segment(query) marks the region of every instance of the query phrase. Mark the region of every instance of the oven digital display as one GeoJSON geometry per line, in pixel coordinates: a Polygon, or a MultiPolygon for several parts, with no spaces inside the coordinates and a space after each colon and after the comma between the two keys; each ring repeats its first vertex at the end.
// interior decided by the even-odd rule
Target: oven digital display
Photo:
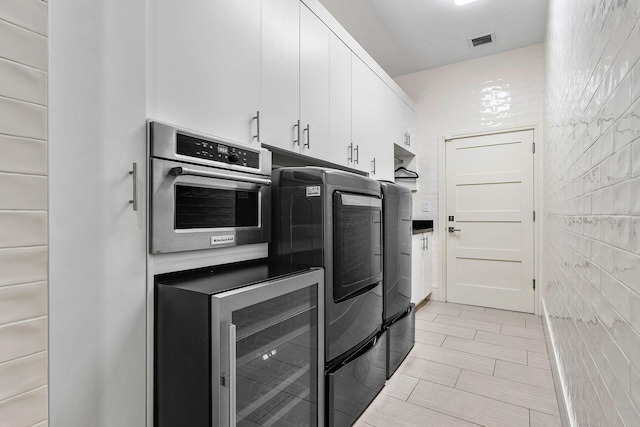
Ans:
{"type": "Polygon", "coordinates": [[[178,133],[176,137],[176,154],[211,161],[228,164],[235,164],[256,169],[260,169],[260,155],[258,152],[212,140],[206,140],[178,133]]]}

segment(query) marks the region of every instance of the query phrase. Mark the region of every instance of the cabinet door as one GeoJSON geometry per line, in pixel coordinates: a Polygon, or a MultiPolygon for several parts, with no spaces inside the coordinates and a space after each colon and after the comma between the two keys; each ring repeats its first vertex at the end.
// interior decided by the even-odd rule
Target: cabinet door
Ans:
{"type": "Polygon", "coordinates": [[[193,0],[188,2],[151,2],[148,15],[150,22],[150,58],[149,74],[150,88],[149,117],[202,132],[246,143],[255,142],[256,124],[252,119],[259,107],[260,81],[260,1],[193,0]]]}
{"type": "Polygon", "coordinates": [[[300,7],[300,118],[302,129],[301,153],[318,158],[329,160],[331,155],[329,125],[329,106],[330,76],[329,65],[330,61],[329,28],[314,14],[303,3],[300,7]]]}
{"type": "Polygon", "coordinates": [[[330,81],[329,90],[330,112],[330,143],[331,147],[329,160],[338,164],[353,167],[353,151],[351,130],[352,124],[351,70],[352,52],[335,34],[330,33],[330,81]]]}
{"type": "Polygon", "coordinates": [[[411,287],[412,293],[411,298],[411,302],[417,304],[426,296],[424,286],[423,250],[424,244],[424,234],[414,234],[412,237],[412,278],[411,287]]]}
{"type": "Polygon", "coordinates": [[[394,152],[393,143],[399,136],[398,127],[399,127],[397,111],[395,102],[397,97],[395,93],[380,79],[376,75],[375,86],[371,89],[374,96],[373,116],[376,120],[369,124],[373,129],[374,133],[371,140],[369,149],[371,150],[370,171],[370,177],[379,180],[384,180],[393,181],[394,177],[394,152]]]}
{"type": "Polygon", "coordinates": [[[433,241],[433,232],[429,232],[424,234],[425,238],[425,249],[423,253],[423,260],[422,264],[423,270],[423,282],[425,297],[431,294],[433,289],[433,281],[432,277],[433,271],[433,251],[432,247],[433,241]]]}
{"type": "Polygon", "coordinates": [[[261,68],[262,73],[260,109],[260,142],[286,149],[299,151],[299,140],[298,135],[302,136],[302,130],[297,126],[299,118],[299,99],[300,4],[298,0],[270,0],[262,2],[262,45],[261,68]]]}
{"type": "Polygon", "coordinates": [[[401,130],[402,134],[402,146],[410,152],[415,154],[416,150],[415,148],[416,140],[415,136],[416,118],[416,112],[399,97],[397,98],[400,102],[399,111],[401,115],[400,119],[402,126],[401,130]]]}
{"type": "Polygon", "coordinates": [[[353,167],[371,174],[372,168],[373,152],[379,138],[377,134],[377,128],[380,122],[379,111],[380,92],[379,88],[382,83],[372,70],[356,56],[352,54],[352,141],[354,145],[354,158],[353,167]]]}

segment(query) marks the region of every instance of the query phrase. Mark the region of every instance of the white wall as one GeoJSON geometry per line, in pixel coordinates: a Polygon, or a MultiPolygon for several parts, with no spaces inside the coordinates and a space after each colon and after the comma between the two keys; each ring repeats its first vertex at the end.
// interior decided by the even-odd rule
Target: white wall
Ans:
{"type": "Polygon", "coordinates": [[[0,9],[0,426],[35,426],[42,427],[47,425],[47,157],[47,80],[48,4],[40,0],[3,0],[0,9]]]}
{"type": "Polygon", "coordinates": [[[413,213],[414,219],[434,219],[434,262],[433,277],[434,289],[433,298],[439,299],[439,288],[438,276],[440,237],[438,211],[439,175],[438,154],[443,148],[441,138],[468,133],[481,133],[523,125],[542,125],[543,117],[544,70],[544,48],[542,43],[477,59],[432,69],[396,78],[397,82],[416,103],[417,119],[416,131],[419,181],[418,190],[414,195],[413,213]],[[430,201],[430,213],[421,212],[422,201],[430,201]]]}
{"type": "Polygon", "coordinates": [[[559,364],[572,425],[640,425],[640,139],[640,1],[551,0],[547,33],[545,119],[544,203],[545,207],[544,258],[544,308],[553,338],[553,347],[559,364]]]}

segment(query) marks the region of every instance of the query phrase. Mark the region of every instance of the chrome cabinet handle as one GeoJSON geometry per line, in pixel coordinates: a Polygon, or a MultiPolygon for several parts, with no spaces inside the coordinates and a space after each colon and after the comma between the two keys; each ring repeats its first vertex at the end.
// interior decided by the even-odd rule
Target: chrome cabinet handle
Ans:
{"type": "Polygon", "coordinates": [[[372,174],[376,175],[376,158],[374,157],[372,161],[371,160],[372,166],[372,174]]]}
{"type": "Polygon", "coordinates": [[[348,162],[353,162],[353,149],[354,151],[353,143],[351,143],[348,147],[348,162]]]}
{"type": "Polygon", "coordinates": [[[452,226],[447,228],[449,229],[448,230],[450,233],[458,231],[462,231],[460,229],[456,229],[452,226]]]}
{"type": "Polygon", "coordinates": [[[307,136],[307,142],[302,146],[305,147],[310,148],[310,126],[308,123],[306,127],[304,130],[307,136]]]}
{"type": "Polygon", "coordinates": [[[300,146],[300,120],[296,120],[298,121],[293,125],[293,128],[297,130],[297,139],[294,139],[294,144],[298,144],[296,145],[300,146]]]}
{"type": "Polygon", "coordinates": [[[237,181],[246,182],[263,186],[271,186],[271,180],[266,178],[262,178],[242,176],[237,176],[210,171],[204,171],[181,167],[174,167],[169,170],[169,175],[174,176],[188,175],[209,178],[214,178],[237,181]]]}
{"type": "Polygon", "coordinates": [[[236,391],[236,326],[230,323],[229,328],[229,403],[229,427],[236,427],[236,398],[237,400],[236,391]]]}
{"type": "Polygon", "coordinates": [[[132,170],[129,171],[129,175],[133,176],[132,177],[132,199],[128,201],[132,205],[133,211],[137,211],[138,209],[138,198],[137,177],[138,173],[137,172],[137,163],[133,163],[132,166],[132,170]]]}
{"type": "Polygon", "coordinates": [[[354,150],[356,155],[355,158],[354,163],[357,164],[359,163],[359,145],[356,145],[355,149],[354,150]]]}
{"type": "Polygon", "coordinates": [[[260,142],[260,111],[258,111],[257,110],[256,115],[251,119],[256,121],[256,134],[252,136],[258,141],[256,142],[260,142]]]}

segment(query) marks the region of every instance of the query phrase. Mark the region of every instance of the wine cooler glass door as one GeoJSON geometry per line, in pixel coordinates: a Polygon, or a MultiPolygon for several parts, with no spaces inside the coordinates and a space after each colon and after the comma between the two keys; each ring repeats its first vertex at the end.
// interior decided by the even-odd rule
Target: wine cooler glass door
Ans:
{"type": "MultiPolygon", "coordinates": [[[[323,359],[322,336],[323,290],[324,282],[322,269],[308,272],[215,295],[212,299],[213,329],[219,333],[219,346],[213,350],[220,355],[219,369],[214,368],[214,385],[219,371],[218,393],[220,425],[241,426],[313,426],[322,425],[323,407],[318,391],[323,389],[323,359]]],[[[216,416],[214,403],[214,421],[216,416]]]]}

